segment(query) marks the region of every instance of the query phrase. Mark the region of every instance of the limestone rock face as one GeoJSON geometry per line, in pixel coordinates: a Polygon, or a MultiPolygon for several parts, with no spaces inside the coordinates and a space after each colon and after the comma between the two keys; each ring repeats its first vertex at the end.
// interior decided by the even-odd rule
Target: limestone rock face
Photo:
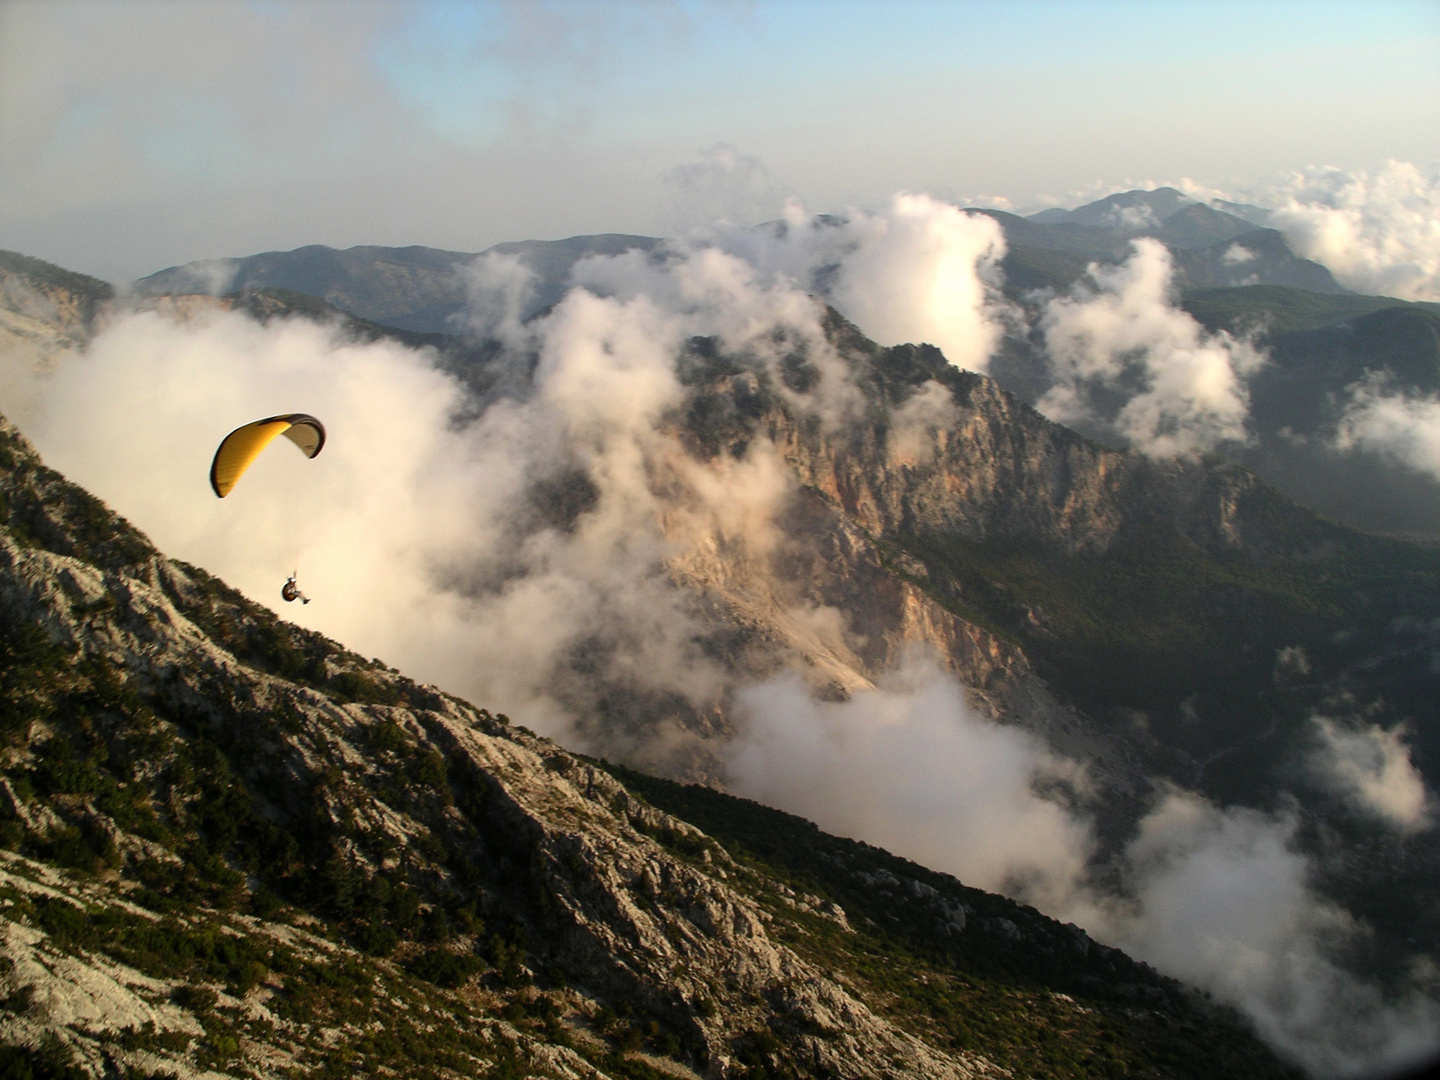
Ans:
{"type": "MultiPolygon", "coordinates": [[[[243,663],[195,621],[228,620],[236,637],[274,621],[194,569],[167,560],[126,524],[45,468],[8,421],[0,429],[5,462],[0,491],[11,514],[27,513],[27,534],[0,529],[0,608],[9,626],[34,625],[75,664],[101,663],[142,692],[158,711],[248,743],[270,812],[282,820],[308,815],[348,836],[379,838],[384,857],[350,843],[346,853],[363,874],[405,865],[432,889],[473,888],[485,913],[518,909],[541,940],[535,954],[560,959],[572,982],[666,1018],[716,1075],[725,1075],[732,1041],[780,1016],[811,1034],[795,1036],[786,1053],[834,1076],[871,1076],[878,1061],[896,1075],[959,1079],[1002,1072],[979,1055],[940,1049],[889,1023],[839,983],[769,935],[770,916],[752,897],[756,877],[693,827],[639,802],[612,776],[550,742],[322,643],[329,682],[344,673],[366,680],[369,697],[403,700],[405,704],[350,703],[243,663]],[[465,797],[394,795],[393,754],[376,755],[374,731],[383,725],[411,760],[435,754],[465,797]],[[656,836],[704,851],[704,862],[675,855],[656,836]],[[441,863],[432,858],[436,840],[459,853],[441,863]],[[266,722],[279,714],[288,718],[283,731],[266,722]],[[467,862],[464,887],[453,867],[467,862]]],[[[165,1001],[173,985],[116,966],[95,955],[57,951],[38,928],[0,921],[13,986],[30,987],[31,1017],[11,1037],[51,1030],[90,1050],[121,1029],[203,1032],[193,1017],[165,1001]]],[[[73,806],[75,818],[98,818],[123,842],[127,832],[92,804],[73,806]]],[[[31,740],[47,735],[44,722],[30,732],[31,740]]],[[[40,886],[17,876],[21,891],[40,886]]]]}
{"type": "Polygon", "coordinates": [[[109,284],[24,256],[0,250],[0,359],[0,389],[10,401],[19,390],[16,378],[26,372],[47,370],[60,355],[81,349],[88,340],[99,312],[114,291],[109,284]]]}
{"type": "MultiPolygon", "coordinates": [[[[1057,557],[1102,555],[1129,535],[1149,529],[1170,532],[1208,552],[1247,553],[1269,541],[1266,524],[1278,514],[1300,518],[1244,470],[1211,462],[1157,462],[1099,445],[1047,420],[983,376],[956,371],[932,347],[877,348],[832,313],[830,332],[870,407],[830,427],[807,415],[752,371],[697,382],[683,412],[709,420],[676,424],[672,437],[691,457],[773,454],[795,488],[762,542],[662,523],[677,552],[668,565],[672,578],[719,637],[742,642],[725,657],[734,682],[752,681],[785,669],[805,671],[816,693],[840,698],[874,685],[913,654],[936,659],[968,688],[972,703],[997,720],[1024,725],[1066,755],[1094,762],[1103,787],[1112,794],[1137,791],[1145,784],[1133,744],[1146,739],[1088,719],[1055,695],[1012,635],[1007,640],[962,614],[965,598],[928,553],[939,544],[1016,544],[1057,557]],[[924,400],[928,411],[913,412],[912,403],[924,400]]],[[[679,713],[692,730],[723,738],[730,731],[723,698],[704,717],[679,713]]],[[[711,782],[722,778],[716,757],[699,752],[670,771],[711,782]]],[[[1326,538],[1302,522],[1290,531],[1318,548],[1326,538]]],[[[1046,634],[1046,613],[1033,605],[1027,609],[1035,632],[1046,634]]]]}
{"type": "MultiPolygon", "coordinates": [[[[131,1069],[187,1076],[296,1074],[634,1076],[641,1063],[674,1076],[983,1077],[1039,1068],[1021,1031],[1038,1015],[1061,1042],[1101,1038],[1097,1010],[1138,1049],[1196,1031],[1259,1077],[1285,1073],[1238,1022],[1199,1006],[1176,984],[1017,905],[855,844],[826,858],[847,893],[796,880],[635,795],[635,782],[508,722],[282,622],[199,569],[165,558],[133,526],[44,466],[17,430],[0,418],[0,1040],[37,1049],[59,1045],[93,1076],[131,1069]],[[1078,1005],[1068,992],[1098,992],[1122,977],[1137,990],[1124,1003],[1078,1005]],[[967,1029],[959,997],[988,1018],[967,1029]],[[1039,989],[1008,989],[1014,970],[1039,989]],[[1152,1013],[1128,1004],[1141,991],[1152,1013]]],[[[674,544],[669,575],[728,649],[721,660],[736,683],[802,666],[820,692],[840,697],[873,685],[915,648],[939,658],[995,717],[1023,723],[1103,770],[1108,744],[1035,675],[1024,652],[944,604],[913,538],[933,532],[979,540],[1023,535],[1063,551],[1105,550],[1138,514],[1160,515],[1202,545],[1245,546],[1254,485],[1240,471],[1158,466],[1096,446],[1050,424],[980,377],[959,374],[923,350],[877,350],[839,323],[832,329],[872,399],[898,406],[921,394],[944,422],[894,428],[884,409],[823,431],[749,373],[697,385],[696,394],[748,400],[729,432],[672,431],[682,453],[713,456],[712,434],[776,454],[795,481],[768,543],[658,523],[674,544]]],[[[37,363],[85,341],[105,293],[52,268],[0,261],[0,343],[37,363]]],[[[178,320],[238,301],[169,296],[147,302],[178,320]]],[[[726,702],[678,718],[709,737],[727,734],[726,702]]],[[[288,311],[283,296],[245,301],[260,318],[288,311]]],[[[1136,781],[1117,753],[1113,788],[1136,781]]],[[[695,759],[688,772],[713,781],[715,762],[695,759]]]]}

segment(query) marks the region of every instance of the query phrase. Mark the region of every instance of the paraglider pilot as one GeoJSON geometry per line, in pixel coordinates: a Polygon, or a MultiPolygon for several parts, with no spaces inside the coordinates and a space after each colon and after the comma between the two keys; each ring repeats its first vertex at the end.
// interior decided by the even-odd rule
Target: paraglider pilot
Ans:
{"type": "MultiPolygon", "coordinates": [[[[300,412],[265,418],[242,426],[229,433],[217,448],[210,470],[210,483],[217,497],[224,499],[259,455],[276,437],[283,435],[298,447],[307,458],[313,459],[324,446],[326,436],[323,424],[315,417],[300,412]]],[[[293,571],[280,592],[286,603],[299,599],[306,605],[311,601],[298,590],[297,573],[293,571]]]]}

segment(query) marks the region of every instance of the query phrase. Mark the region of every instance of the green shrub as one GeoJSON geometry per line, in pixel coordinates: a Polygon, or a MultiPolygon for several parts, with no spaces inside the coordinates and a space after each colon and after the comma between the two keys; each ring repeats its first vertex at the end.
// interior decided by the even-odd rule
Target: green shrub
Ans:
{"type": "Polygon", "coordinates": [[[443,988],[453,989],[461,985],[486,966],[479,957],[468,954],[459,954],[443,948],[434,948],[419,954],[405,965],[411,974],[443,988]]]}
{"type": "Polygon", "coordinates": [[[38,1050],[15,1046],[0,1046],[0,1080],[88,1080],[88,1074],[75,1065],[69,1051],[53,1038],[38,1050]]]}
{"type": "Polygon", "coordinates": [[[177,1005],[193,1012],[204,1013],[212,1011],[218,999],[218,994],[213,988],[188,985],[183,985],[175,988],[171,995],[171,1000],[177,1005]]]}

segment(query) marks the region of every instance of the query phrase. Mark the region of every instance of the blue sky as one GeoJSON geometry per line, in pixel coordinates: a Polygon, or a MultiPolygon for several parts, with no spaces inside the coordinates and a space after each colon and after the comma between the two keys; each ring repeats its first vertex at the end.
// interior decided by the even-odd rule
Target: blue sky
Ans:
{"type": "Polygon", "coordinates": [[[1118,186],[1189,179],[1231,190],[1312,165],[1368,169],[1391,157],[1427,165],[1440,160],[1440,3],[1007,2],[683,2],[331,3],[7,2],[0,6],[0,245],[119,280],[176,262],[312,243],[419,243],[473,251],[502,240],[602,231],[671,232],[715,214],[768,217],[788,194],[818,212],[877,205],[898,189],[922,190],[961,202],[1005,198],[1020,207],[1075,200],[1118,186]]]}

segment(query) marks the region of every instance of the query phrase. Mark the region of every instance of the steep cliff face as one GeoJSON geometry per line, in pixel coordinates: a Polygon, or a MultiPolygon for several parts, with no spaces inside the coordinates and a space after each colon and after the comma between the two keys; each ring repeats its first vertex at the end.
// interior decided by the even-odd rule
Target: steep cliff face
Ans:
{"type": "Polygon", "coordinates": [[[7,422],[0,426],[0,717],[0,898],[0,1039],[98,1075],[118,1068],[270,1076],[289,1071],[448,1075],[486,1068],[549,1076],[768,1075],[998,1077],[1027,1062],[1024,1042],[1007,1035],[957,1041],[855,961],[877,949],[942,994],[965,985],[971,1020],[1005,1028],[1033,1009],[1069,1057],[1101,1066],[1130,1052],[1163,1075],[1189,1075],[1188,1064],[1158,1065],[1167,1023],[1180,1018],[1181,1045],[1210,1033],[1209,1059],[1260,1077],[1284,1072],[1230,1018],[1198,1005],[1175,984],[1030,911],[852,843],[821,837],[810,846],[898,896],[873,913],[902,912],[923,944],[893,945],[868,916],[856,927],[833,898],[798,893],[770,866],[657,809],[606,770],[516,726],[278,621],[197,569],[165,559],[132,527],[45,467],[7,422]],[[1096,1018],[1121,1040],[1096,1057],[1096,1018]]]}
{"type": "Polygon", "coordinates": [[[0,251],[0,353],[25,366],[43,365],[57,354],[81,347],[89,337],[95,319],[102,306],[113,294],[113,288],[107,283],[14,252],[0,251]]]}
{"type": "MultiPolygon", "coordinates": [[[[823,421],[764,371],[745,371],[742,361],[709,357],[674,425],[674,437],[694,458],[713,459],[774,451],[796,490],[772,521],[778,534],[753,543],[733,536],[669,534],[681,552],[669,564],[677,583],[701,597],[705,615],[743,629],[750,647],[730,657],[736,678],[758,678],[788,665],[808,671],[817,690],[843,696],[895,670],[908,649],[936,655],[994,717],[1041,732],[1060,752],[1094,763],[1108,796],[1140,791],[1147,771],[1185,777],[1191,752],[1155,741],[1143,725],[1110,722],[1106,710],[1154,707],[1149,690],[1082,684],[1113,641],[1079,642],[1067,622],[1099,637],[1132,636],[1127,620],[1173,620],[1177,589],[1197,592],[1180,603],[1208,624],[1142,640],[1139,648],[1169,652],[1123,659],[1140,688],[1146,671],[1156,671],[1171,709],[1194,692],[1235,605],[1266,606],[1278,591],[1259,579],[1344,562],[1335,555],[1360,542],[1271,492],[1246,470],[1218,462],[1161,462],[1106,448],[1048,421],[982,376],[957,371],[932,347],[877,348],[832,312],[827,329],[863,404],[841,420],[823,421]],[[1122,584],[1109,612],[1089,606],[1087,594],[1103,580],[1122,584]],[[1180,655],[1184,693],[1173,687],[1175,654],[1180,655]],[[1132,596],[1142,580],[1162,582],[1132,596]],[[1234,580],[1239,567],[1255,581],[1234,580]]],[[[1300,613],[1282,628],[1265,625],[1266,641],[1232,641],[1265,679],[1284,633],[1299,633],[1300,613]]]]}
{"type": "Polygon", "coordinates": [[[853,367],[868,396],[892,406],[890,411],[849,427],[839,437],[807,437],[803,427],[773,414],[764,425],[803,479],[875,538],[941,532],[974,542],[1016,537],[1062,554],[1107,552],[1121,535],[1146,523],[1164,523],[1207,550],[1252,550],[1272,542],[1276,514],[1317,539],[1326,532],[1306,512],[1269,492],[1251,472],[1218,462],[1154,461],[1138,454],[1109,449],[1048,420],[982,375],[957,371],[931,346],[878,349],[832,313],[829,329],[853,367]]]}

